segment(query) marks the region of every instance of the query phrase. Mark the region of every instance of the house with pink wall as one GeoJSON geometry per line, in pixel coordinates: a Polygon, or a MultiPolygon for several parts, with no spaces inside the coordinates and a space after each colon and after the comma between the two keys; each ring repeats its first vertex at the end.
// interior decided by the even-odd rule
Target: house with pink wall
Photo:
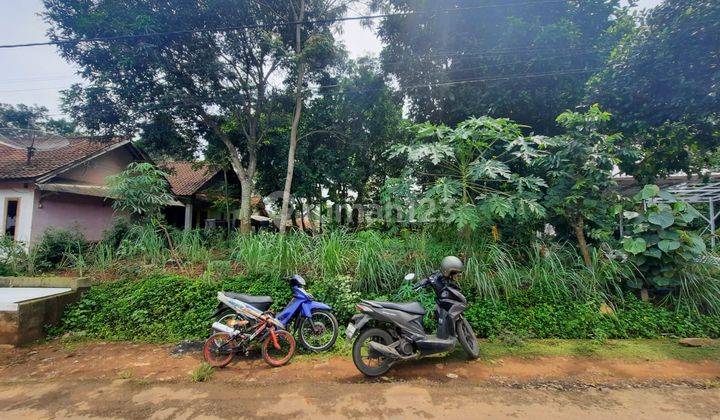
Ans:
{"type": "Polygon", "coordinates": [[[149,160],[146,154],[127,139],[116,138],[100,140],[92,138],[71,138],[65,146],[49,151],[35,151],[29,160],[26,151],[0,144],[0,233],[10,237],[29,246],[40,238],[47,228],[74,228],[82,232],[88,240],[95,241],[100,240],[104,231],[111,227],[115,216],[106,184],[107,177],[120,173],[132,162],[149,160]]]}
{"type": "MultiPolygon", "coordinates": [[[[0,142],[0,234],[13,238],[29,247],[40,239],[47,228],[77,229],[90,241],[98,241],[113,224],[116,217],[107,185],[107,178],[120,173],[132,162],[152,160],[128,139],[69,138],[64,146],[49,150],[34,150],[29,159],[26,150],[13,148],[0,142]]],[[[240,210],[233,208],[229,214],[213,207],[219,191],[226,190],[227,185],[239,190],[239,181],[232,171],[226,172],[194,162],[175,162],[159,163],[168,174],[167,181],[176,201],[164,210],[165,216],[170,224],[183,229],[234,226],[240,210]]],[[[259,211],[253,218],[260,218],[260,224],[270,220],[260,197],[253,197],[253,205],[259,211]]]]}

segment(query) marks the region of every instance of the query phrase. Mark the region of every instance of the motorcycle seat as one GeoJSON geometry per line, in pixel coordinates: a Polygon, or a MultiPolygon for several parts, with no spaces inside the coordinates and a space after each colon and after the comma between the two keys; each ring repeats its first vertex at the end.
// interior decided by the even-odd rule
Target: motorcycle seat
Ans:
{"type": "Polygon", "coordinates": [[[378,305],[384,308],[398,310],[409,313],[420,315],[425,315],[425,309],[417,302],[400,303],[377,301],[366,301],[369,303],[378,305]]]}
{"type": "Polygon", "coordinates": [[[268,310],[273,302],[272,298],[269,296],[256,296],[237,293],[229,292],[225,292],[225,295],[231,298],[244,302],[253,306],[259,310],[264,311],[268,310]]]}

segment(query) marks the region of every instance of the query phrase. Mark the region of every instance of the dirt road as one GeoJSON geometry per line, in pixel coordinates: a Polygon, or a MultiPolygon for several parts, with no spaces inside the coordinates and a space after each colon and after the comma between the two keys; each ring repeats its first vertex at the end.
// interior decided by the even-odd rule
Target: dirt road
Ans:
{"type": "Polygon", "coordinates": [[[280,416],[334,418],[497,418],[501,417],[564,418],[720,418],[720,362],[667,360],[639,361],[569,357],[548,357],[529,359],[507,357],[499,360],[468,362],[458,359],[437,358],[406,364],[391,371],[386,377],[372,381],[362,378],[346,358],[299,358],[284,368],[270,369],[259,360],[241,361],[215,373],[206,383],[192,383],[187,375],[201,363],[196,354],[170,356],[170,347],[115,343],[97,343],[68,346],[57,342],[28,348],[0,350],[0,419],[71,418],[149,418],[158,419],[259,417],[272,419],[280,416]]]}

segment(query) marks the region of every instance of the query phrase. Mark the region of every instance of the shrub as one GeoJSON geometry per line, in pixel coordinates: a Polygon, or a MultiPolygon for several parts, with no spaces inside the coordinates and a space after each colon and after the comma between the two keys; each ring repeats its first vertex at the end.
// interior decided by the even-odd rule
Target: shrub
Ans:
{"type": "MultiPolygon", "coordinates": [[[[644,200],[662,199],[666,202],[651,201],[647,203],[645,210],[641,212],[626,211],[623,216],[630,221],[629,234],[623,240],[623,249],[630,254],[630,258],[640,269],[649,285],[657,288],[674,287],[680,284],[686,266],[700,256],[706,249],[704,241],[687,226],[701,215],[688,203],[676,201],[672,195],[659,189],[656,185],[646,185],[634,198],[639,207],[644,200]]],[[[641,278],[630,282],[631,287],[639,288],[644,286],[641,278]]]]}
{"type": "MultiPolygon", "coordinates": [[[[63,318],[61,326],[51,331],[56,334],[73,332],[103,339],[156,341],[162,342],[206,338],[211,317],[217,304],[215,296],[218,290],[234,291],[258,295],[270,295],[274,300],[273,309],[279,311],[291,298],[290,286],[280,277],[239,277],[216,282],[197,280],[177,276],[146,277],[139,280],[123,280],[94,286],[81,300],[70,306],[63,318]]],[[[603,299],[589,300],[568,299],[550,293],[538,286],[513,293],[508,299],[494,300],[487,298],[471,299],[465,315],[480,337],[514,336],[533,338],[597,339],[616,338],[655,338],[665,336],[679,336],[720,337],[720,317],[676,311],[643,302],[629,294],[610,315],[600,311],[603,299]]],[[[318,299],[332,305],[339,321],[344,324],[355,311],[354,306],[361,296],[350,288],[351,278],[341,277],[330,280],[312,279],[308,288],[318,299]]],[[[431,319],[434,303],[431,291],[412,292],[409,284],[403,284],[395,294],[376,298],[405,301],[418,300],[428,311],[425,324],[428,329],[435,328],[435,320],[431,319]]]]}
{"type": "Polygon", "coordinates": [[[352,279],[348,276],[339,276],[337,277],[323,277],[310,281],[309,290],[317,300],[325,303],[329,305],[333,308],[333,313],[341,324],[349,321],[352,315],[356,313],[355,305],[360,301],[361,296],[359,292],[353,291],[352,286],[352,279]]]}
{"type": "Polygon", "coordinates": [[[15,241],[13,238],[2,235],[0,235],[0,275],[5,276],[11,276],[19,274],[29,270],[29,263],[28,256],[21,243],[15,241]]]}
{"type": "Polygon", "coordinates": [[[31,251],[31,256],[34,268],[40,271],[51,270],[61,268],[66,261],[67,255],[71,253],[76,254],[84,254],[88,249],[88,244],[83,235],[78,229],[66,229],[48,228],[42,235],[38,243],[34,245],[31,251]]]}
{"type": "Polygon", "coordinates": [[[535,338],[553,338],[572,339],[595,338],[602,339],[611,338],[658,338],[664,336],[675,336],[680,337],[695,336],[720,338],[720,318],[706,315],[693,315],[671,310],[640,301],[633,295],[627,296],[624,302],[616,308],[613,314],[605,314],[599,310],[601,302],[595,301],[568,301],[551,299],[534,291],[515,296],[507,301],[492,301],[485,299],[471,303],[465,314],[478,335],[485,337],[495,337],[510,333],[535,338]]]}

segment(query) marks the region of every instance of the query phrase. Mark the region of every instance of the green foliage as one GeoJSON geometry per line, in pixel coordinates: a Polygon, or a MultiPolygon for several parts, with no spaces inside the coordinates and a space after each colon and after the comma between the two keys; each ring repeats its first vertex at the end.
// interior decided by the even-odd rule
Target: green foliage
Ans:
{"type": "Polygon", "coordinates": [[[549,186],[544,203],[552,212],[578,231],[585,229],[588,221],[592,222],[590,233],[595,238],[607,240],[614,230],[615,222],[612,218],[611,207],[620,200],[611,190],[616,184],[612,177],[613,170],[621,154],[619,143],[622,138],[618,133],[607,134],[607,127],[610,121],[610,114],[601,110],[598,105],[593,105],[584,113],[572,112],[568,111],[558,116],[557,121],[564,129],[565,133],[554,138],[552,147],[542,163],[547,172],[549,186]]]}
{"type": "Polygon", "coordinates": [[[37,129],[62,135],[73,134],[76,130],[77,123],[63,119],[53,119],[48,117],[48,110],[46,107],[34,105],[30,106],[22,104],[13,105],[0,103],[0,128],[37,129]]]}
{"type": "Polygon", "coordinates": [[[348,276],[339,276],[337,277],[319,277],[310,281],[308,287],[310,292],[314,295],[316,299],[329,305],[333,308],[333,313],[340,322],[347,322],[356,312],[355,305],[361,300],[361,294],[353,289],[353,284],[352,279],[348,276]]]}
{"type": "Polygon", "coordinates": [[[127,212],[136,216],[152,219],[160,218],[161,209],[167,206],[174,201],[167,178],[168,174],[150,163],[144,162],[132,162],[122,173],[108,178],[108,182],[110,189],[110,196],[114,197],[113,208],[120,211],[127,212]]]}
{"type": "MultiPolygon", "coordinates": [[[[445,126],[428,123],[416,125],[414,129],[417,142],[410,145],[398,145],[391,150],[390,156],[405,156],[414,169],[414,178],[424,185],[422,199],[425,203],[418,218],[423,221],[440,219],[462,231],[477,229],[481,224],[504,219],[528,220],[545,216],[544,208],[537,203],[541,187],[546,186],[542,179],[522,174],[542,153],[538,148],[545,145],[545,138],[540,136],[525,137],[522,133],[522,127],[508,119],[497,119],[483,117],[469,119],[460,123],[453,129],[445,126]]],[[[391,180],[389,185],[397,185],[397,181],[391,180]]],[[[399,197],[400,205],[406,197],[399,197]]],[[[394,190],[387,188],[388,193],[394,190]]]]}
{"type": "Polygon", "coordinates": [[[618,1],[592,0],[577,2],[538,3],[528,2],[459,2],[448,0],[421,1],[415,0],[377,0],[373,2],[393,11],[421,12],[404,16],[394,16],[381,21],[378,32],[383,44],[382,58],[384,70],[395,77],[408,98],[408,113],[414,121],[429,121],[455,124],[475,115],[509,116],[539,133],[554,134],[556,116],[565,109],[571,109],[581,103],[589,74],[604,60],[615,41],[618,22],[625,14],[618,1]],[[435,14],[436,10],[451,9],[459,5],[465,6],[502,4],[502,7],[468,8],[459,13],[435,14]],[[526,75],[545,75],[541,77],[521,77],[526,75]],[[441,83],[432,88],[430,83],[441,83]]]}
{"type": "Polygon", "coordinates": [[[531,290],[526,293],[516,295],[505,301],[493,301],[485,299],[472,302],[465,314],[478,335],[484,337],[496,337],[510,332],[524,337],[539,338],[561,338],[565,339],[584,338],[657,338],[666,336],[679,337],[720,337],[720,318],[713,316],[690,314],[674,311],[643,302],[629,294],[611,315],[599,311],[599,301],[565,300],[557,299],[535,290],[531,290]]]}
{"type": "MultiPolygon", "coordinates": [[[[630,259],[640,270],[649,286],[662,288],[679,286],[687,274],[687,267],[705,252],[706,248],[704,241],[688,226],[700,215],[690,204],[676,201],[673,196],[661,190],[655,185],[646,185],[634,198],[638,211],[626,211],[622,214],[629,223],[626,237],[622,239],[623,250],[630,255],[630,259]],[[643,211],[643,202],[647,203],[643,211]]],[[[630,286],[638,288],[645,286],[640,279],[630,280],[630,286]]]]}
{"type": "MultiPolygon", "coordinates": [[[[388,157],[384,152],[394,144],[404,141],[401,96],[393,91],[375,59],[362,58],[357,60],[349,60],[336,67],[337,76],[327,76],[321,84],[332,86],[318,91],[307,102],[300,124],[301,136],[296,153],[295,174],[293,180],[293,195],[305,198],[314,204],[319,204],[323,186],[330,200],[337,203],[366,202],[376,196],[379,188],[387,176],[398,176],[402,162],[388,157]],[[350,191],[357,192],[357,197],[351,198],[350,191]]],[[[259,157],[260,167],[273,168],[279,163],[287,160],[289,132],[281,126],[270,133],[270,140],[259,157]]],[[[284,178],[278,177],[276,169],[261,171],[257,186],[261,192],[269,193],[283,189],[284,178]]]]}
{"type": "MultiPolygon", "coordinates": [[[[206,338],[209,319],[216,305],[215,293],[219,290],[230,290],[253,294],[268,294],[275,300],[274,309],[279,310],[290,298],[290,289],[285,281],[276,277],[227,279],[220,282],[210,282],[174,276],[165,276],[130,280],[124,280],[96,285],[79,301],[71,306],[63,317],[62,325],[51,332],[58,334],[73,332],[96,338],[119,340],[173,341],[206,338]]],[[[630,294],[617,304],[613,314],[604,314],[599,309],[603,299],[568,299],[550,292],[537,284],[499,300],[470,297],[470,305],[465,315],[481,337],[494,337],[509,333],[532,338],[656,338],[662,336],[720,336],[720,319],[716,316],[674,311],[642,302],[630,294]]],[[[345,323],[354,312],[354,304],[362,297],[351,289],[351,281],[347,276],[333,279],[309,279],[309,289],[316,297],[332,306],[340,322],[345,323]]],[[[431,292],[414,292],[405,284],[391,295],[378,298],[407,301],[418,300],[430,311],[434,305],[431,292]]],[[[432,329],[434,322],[431,311],[426,318],[426,325],[432,329]]]]}
{"type": "Polygon", "coordinates": [[[12,238],[8,236],[2,235],[0,238],[0,275],[7,276],[16,275],[29,270],[30,259],[21,243],[17,242],[12,238]]]}
{"type": "Polygon", "coordinates": [[[48,228],[43,233],[38,242],[33,245],[31,249],[31,256],[34,269],[40,271],[47,271],[61,268],[68,263],[68,256],[78,256],[82,259],[89,246],[85,239],[83,233],[76,229],[66,229],[48,228]]]}
{"type": "Polygon", "coordinates": [[[592,264],[590,268],[586,267],[575,249],[546,243],[536,244],[520,258],[509,248],[492,244],[476,250],[468,259],[466,266],[466,273],[463,280],[466,288],[473,288],[478,297],[493,301],[500,301],[522,293],[529,289],[534,289],[559,300],[597,300],[607,302],[622,301],[624,297],[622,285],[624,279],[633,279],[635,274],[630,264],[622,264],[597,253],[592,254],[592,264]]]}
{"type": "Polygon", "coordinates": [[[251,294],[272,296],[275,301],[273,309],[281,308],[290,298],[290,287],[281,279],[268,277],[251,279],[246,278],[226,279],[219,283],[199,280],[192,280],[177,276],[146,277],[139,280],[130,279],[100,284],[95,286],[79,301],[69,308],[58,331],[82,331],[91,336],[108,339],[127,340],[172,341],[187,339],[201,339],[207,336],[209,318],[217,305],[216,294],[218,290],[239,291],[251,294]]]}
{"type": "Polygon", "coordinates": [[[669,0],[660,3],[643,17],[636,29],[615,46],[604,68],[590,83],[590,96],[593,101],[599,101],[617,115],[629,141],[643,149],[645,156],[642,160],[627,160],[623,168],[626,172],[636,174],[647,180],[681,171],[691,174],[703,172],[711,162],[712,152],[717,151],[719,134],[720,86],[717,82],[720,71],[717,66],[716,46],[720,41],[720,3],[715,1],[669,0]]]}
{"type": "Polygon", "coordinates": [[[203,278],[210,280],[217,280],[215,281],[226,279],[230,277],[233,271],[232,265],[230,261],[222,260],[215,260],[207,262],[207,268],[203,274],[203,278]]]}
{"type": "Polygon", "coordinates": [[[215,369],[206,362],[202,362],[197,368],[190,372],[189,377],[192,382],[205,382],[211,379],[215,369]]]}

